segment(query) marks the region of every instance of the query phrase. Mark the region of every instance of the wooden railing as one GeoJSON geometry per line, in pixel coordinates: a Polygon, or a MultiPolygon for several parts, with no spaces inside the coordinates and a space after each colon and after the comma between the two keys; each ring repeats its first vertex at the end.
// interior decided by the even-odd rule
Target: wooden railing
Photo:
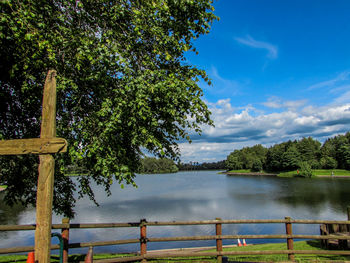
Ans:
{"type": "MultiPolygon", "coordinates": [[[[141,261],[145,262],[148,259],[175,257],[191,257],[195,256],[202,257],[217,257],[217,262],[222,262],[222,256],[235,255],[260,255],[287,254],[289,260],[294,260],[294,254],[305,254],[350,255],[350,250],[294,250],[293,245],[294,239],[332,240],[346,240],[350,246],[350,236],[348,232],[346,235],[337,235],[333,234],[327,235],[298,235],[292,233],[292,224],[345,224],[350,231],[350,208],[348,208],[348,221],[326,220],[298,220],[287,217],[285,219],[249,220],[223,220],[219,218],[215,220],[195,221],[148,222],[144,219],[139,222],[131,223],[105,223],[83,224],[70,224],[67,219],[63,219],[61,224],[53,224],[51,229],[61,229],[63,240],[64,238],[64,258],[63,262],[67,262],[68,258],[68,249],[77,248],[115,245],[136,243],[140,243],[140,253],[136,256],[125,257],[106,261],[94,261],[97,262],[116,262],[141,261]],[[140,238],[106,241],[71,243],[69,241],[69,229],[110,228],[140,228],[140,238]],[[285,239],[287,244],[287,250],[269,251],[223,251],[222,241],[229,239],[285,239]],[[189,251],[171,252],[147,252],[147,244],[151,242],[191,241],[198,241],[201,240],[216,240],[216,252],[193,252],[189,251]],[[190,236],[174,237],[147,237],[147,227],[175,226],[187,226],[190,225],[215,225],[215,235],[190,236]],[[222,224],[284,224],[286,230],[285,234],[263,235],[222,235],[222,224]]],[[[4,231],[35,230],[35,225],[0,225],[0,231],[4,231]]],[[[34,247],[14,247],[12,248],[0,248],[0,254],[5,254],[12,253],[33,251],[34,247]]],[[[58,249],[59,245],[52,245],[50,249],[58,249]]]]}

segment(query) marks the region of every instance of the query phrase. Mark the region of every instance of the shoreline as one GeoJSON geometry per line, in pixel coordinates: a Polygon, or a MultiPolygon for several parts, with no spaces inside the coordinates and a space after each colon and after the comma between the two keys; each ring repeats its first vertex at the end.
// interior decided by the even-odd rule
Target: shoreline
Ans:
{"type": "Polygon", "coordinates": [[[232,176],[237,175],[242,175],[257,176],[273,176],[277,177],[278,175],[279,174],[267,173],[253,172],[245,173],[241,173],[229,172],[225,172],[224,174],[232,176]]]}
{"type": "MultiPolygon", "coordinates": [[[[225,172],[222,174],[225,174],[229,176],[239,176],[243,175],[248,176],[264,176],[279,177],[288,178],[288,176],[283,176],[279,176],[279,174],[267,173],[252,172],[246,173],[225,172]]],[[[314,175],[313,178],[349,178],[350,180],[350,176],[344,175],[314,175]]],[[[305,177],[297,176],[289,176],[291,178],[296,178],[301,177],[299,178],[303,178],[305,177]]]]}

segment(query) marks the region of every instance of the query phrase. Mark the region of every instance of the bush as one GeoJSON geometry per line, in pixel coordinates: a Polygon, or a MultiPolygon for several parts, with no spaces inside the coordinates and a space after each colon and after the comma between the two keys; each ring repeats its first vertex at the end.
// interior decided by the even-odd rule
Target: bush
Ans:
{"type": "Polygon", "coordinates": [[[334,158],[327,156],[326,157],[322,157],[320,160],[320,163],[323,169],[333,169],[337,168],[338,164],[336,160],[334,158]]]}
{"type": "Polygon", "coordinates": [[[312,171],[311,167],[308,162],[301,162],[299,165],[299,175],[305,177],[311,178],[313,174],[312,175],[312,171]]]}
{"type": "Polygon", "coordinates": [[[261,161],[258,159],[256,161],[255,159],[252,165],[252,169],[251,170],[255,172],[258,172],[263,170],[263,166],[261,161]]]}

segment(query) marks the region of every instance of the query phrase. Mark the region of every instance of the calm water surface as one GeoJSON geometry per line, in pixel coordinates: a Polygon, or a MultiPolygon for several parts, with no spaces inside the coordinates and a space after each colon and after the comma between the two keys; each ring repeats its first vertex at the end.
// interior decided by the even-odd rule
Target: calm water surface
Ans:
{"type": "MultiPolygon", "coordinates": [[[[137,189],[129,186],[122,190],[117,184],[113,186],[112,195],[107,198],[102,188],[95,186],[96,199],[101,204],[98,208],[88,199],[78,200],[76,208],[77,215],[71,223],[118,222],[137,222],[144,217],[148,221],[209,220],[219,217],[223,219],[283,219],[287,216],[297,219],[313,219],[346,220],[346,208],[350,203],[350,179],[331,178],[319,179],[306,179],[246,176],[228,176],[212,171],[202,171],[198,172],[180,172],[176,174],[146,175],[140,175],[136,177],[137,189]]],[[[139,229],[122,229],[70,230],[71,242],[81,242],[135,238],[139,238],[139,229]]],[[[177,226],[173,227],[148,227],[147,234],[152,237],[202,235],[209,235],[214,234],[214,226],[177,226]]],[[[10,208],[0,204],[0,224],[30,224],[35,223],[35,209],[24,209],[20,207],[10,208]]],[[[272,224],[256,225],[223,225],[223,234],[284,234],[284,226],[272,224]]],[[[1,247],[34,245],[34,231],[22,231],[20,232],[6,232],[0,233],[1,247]]],[[[214,245],[214,241],[192,242],[150,243],[147,248],[154,249],[178,247],[214,245]]],[[[95,252],[135,251],[139,249],[138,245],[121,245],[117,246],[95,248],[95,252]]],[[[292,230],[297,234],[319,234],[318,226],[304,225],[295,225],[292,230]]],[[[61,217],[53,215],[53,223],[61,223],[61,217]]],[[[254,243],[269,242],[276,240],[249,240],[254,243]]],[[[233,244],[233,240],[225,240],[223,244],[233,244]]],[[[73,250],[72,253],[81,253],[80,250],[73,250]]],[[[57,243],[57,239],[52,242],[57,243]]]]}

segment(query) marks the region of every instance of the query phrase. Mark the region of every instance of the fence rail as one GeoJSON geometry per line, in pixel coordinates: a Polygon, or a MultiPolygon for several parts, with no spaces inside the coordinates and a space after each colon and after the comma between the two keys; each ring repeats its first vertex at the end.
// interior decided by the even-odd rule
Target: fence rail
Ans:
{"type": "MultiPolygon", "coordinates": [[[[289,260],[294,260],[294,254],[305,254],[350,255],[350,250],[293,250],[293,239],[337,240],[344,242],[347,242],[350,247],[350,207],[348,207],[348,221],[328,220],[298,220],[287,217],[283,219],[243,220],[222,220],[218,218],[214,220],[194,221],[180,221],[160,222],[158,221],[148,222],[144,219],[139,222],[125,223],[70,224],[68,219],[63,219],[61,224],[53,224],[51,229],[61,229],[64,242],[64,255],[63,262],[67,262],[68,258],[68,249],[90,247],[140,243],[140,251],[138,256],[133,256],[111,260],[97,261],[95,262],[122,262],[142,260],[144,262],[148,259],[162,258],[167,257],[187,257],[191,256],[208,257],[217,257],[217,262],[222,262],[222,256],[235,255],[262,255],[287,254],[289,260]],[[69,243],[69,229],[114,228],[128,228],[126,227],[140,228],[140,238],[92,242],[69,243]],[[285,239],[287,244],[287,250],[269,251],[223,251],[222,240],[229,239],[285,239]],[[154,242],[193,241],[198,241],[201,240],[216,240],[216,252],[190,252],[186,251],[174,252],[147,252],[147,243],[154,242]],[[215,235],[190,236],[168,237],[147,237],[147,227],[176,226],[183,226],[186,225],[215,225],[215,235]],[[222,224],[285,224],[285,234],[263,235],[222,235],[222,224]],[[292,224],[337,224],[346,225],[348,232],[342,235],[331,234],[327,235],[296,235],[292,233],[292,224]]],[[[30,225],[0,225],[0,231],[16,231],[35,230],[35,224],[30,225]]],[[[29,246],[24,247],[0,248],[0,254],[4,254],[33,251],[35,247],[29,246]]],[[[58,249],[59,245],[52,245],[50,249],[58,249]]]]}

